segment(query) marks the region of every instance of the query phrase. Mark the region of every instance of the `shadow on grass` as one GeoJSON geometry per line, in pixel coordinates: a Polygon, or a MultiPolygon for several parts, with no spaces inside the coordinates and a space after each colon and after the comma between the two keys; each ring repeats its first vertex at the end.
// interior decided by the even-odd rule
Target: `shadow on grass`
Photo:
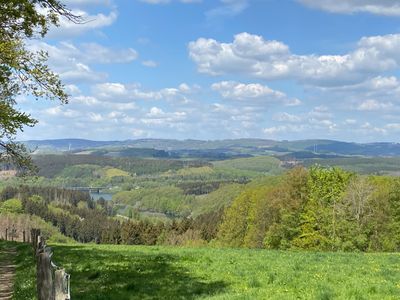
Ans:
{"type": "Polygon", "coordinates": [[[55,246],[53,259],[62,266],[67,267],[67,271],[71,274],[71,299],[107,299],[111,300],[136,299],[194,299],[223,292],[228,285],[221,281],[207,282],[207,278],[199,278],[190,274],[188,269],[177,265],[179,257],[168,254],[148,253],[134,250],[128,251],[113,251],[102,249],[90,249],[77,246],[55,246]]]}

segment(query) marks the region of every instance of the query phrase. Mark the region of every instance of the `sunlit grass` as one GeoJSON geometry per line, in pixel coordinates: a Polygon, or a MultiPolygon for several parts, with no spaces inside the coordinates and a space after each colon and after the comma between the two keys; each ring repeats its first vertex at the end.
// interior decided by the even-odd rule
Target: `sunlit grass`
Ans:
{"type": "Polygon", "coordinates": [[[72,276],[72,299],[79,299],[400,299],[400,254],[327,253],[293,252],[235,249],[191,248],[91,245],[56,245],[54,258],[57,263],[67,268],[72,276]]]}

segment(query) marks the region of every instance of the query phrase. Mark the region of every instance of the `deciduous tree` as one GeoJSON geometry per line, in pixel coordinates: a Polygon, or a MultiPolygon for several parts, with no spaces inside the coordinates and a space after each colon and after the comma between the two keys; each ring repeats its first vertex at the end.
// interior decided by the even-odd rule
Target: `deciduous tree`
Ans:
{"type": "Polygon", "coordinates": [[[38,122],[33,117],[17,108],[17,97],[26,96],[37,98],[46,98],[54,100],[58,100],[62,103],[67,103],[68,97],[58,75],[51,71],[47,64],[47,53],[43,51],[34,52],[29,50],[26,45],[28,40],[34,38],[43,38],[51,26],[58,26],[60,17],[64,17],[73,22],[80,22],[80,18],[73,15],[59,0],[9,0],[0,2],[0,160],[10,162],[19,168],[32,169],[32,165],[26,150],[24,146],[15,142],[15,135],[26,126],[33,126],[38,122]]]}

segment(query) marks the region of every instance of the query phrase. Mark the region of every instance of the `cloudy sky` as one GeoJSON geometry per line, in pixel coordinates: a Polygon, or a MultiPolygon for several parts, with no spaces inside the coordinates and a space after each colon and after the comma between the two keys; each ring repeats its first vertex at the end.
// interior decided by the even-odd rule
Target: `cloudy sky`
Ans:
{"type": "Polygon", "coordinates": [[[85,18],[85,24],[75,25],[62,20],[60,28],[53,28],[45,40],[29,41],[29,47],[33,50],[45,49],[49,54],[49,64],[61,77],[71,98],[68,106],[45,100],[19,99],[19,105],[39,120],[39,124],[19,135],[18,139],[85,138],[97,140],[118,140],[143,138],[216,139],[252,137],[284,140],[320,138],[362,142],[379,141],[399,141],[400,129],[400,1],[396,0],[64,0],[68,7],[85,18]]]}

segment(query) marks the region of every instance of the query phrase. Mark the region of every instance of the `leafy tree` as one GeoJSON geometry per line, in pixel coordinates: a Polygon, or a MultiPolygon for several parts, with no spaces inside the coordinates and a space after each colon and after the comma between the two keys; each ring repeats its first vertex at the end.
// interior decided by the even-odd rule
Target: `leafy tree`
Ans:
{"type": "Polygon", "coordinates": [[[286,249],[291,247],[292,240],[298,235],[301,220],[300,219],[300,215],[304,205],[307,202],[308,192],[307,182],[308,178],[308,171],[302,167],[296,167],[288,172],[283,178],[280,184],[276,188],[270,199],[270,210],[273,209],[278,212],[276,216],[274,216],[275,222],[267,228],[264,240],[264,244],[266,248],[279,249],[286,249]]]}
{"type": "Polygon", "coordinates": [[[259,181],[248,184],[242,193],[235,198],[231,206],[226,209],[217,236],[217,238],[221,244],[234,247],[262,247],[265,233],[265,229],[272,220],[269,202],[271,193],[279,178],[267,177],[259,181]]]}
{"type": "Polygon", "coordinates": [[[10,199],[1,204],[0,207],[0,213],[17,213],[15,214],[21,213],[23,212],[23,208],[22,205],[21,200],[17,199],[10,199]]]}
{"type": "MultiPolygon", "coordinates": [[[[337,221],[337,233],[341,240],[341,246],[342,250],[356,250],[354,249],[365,251],[368,247],[368,241],[370,232],[371,224],[373,224],[372,215],[372,209],[374,200],[375,188],[370,178],[363,176],[354,176],[350,181],[346,191],[341,201],[337,207],[338,216],[337,221]]],[[[384,198],[388,198],[386,194],[384,198]]]]}
{"type": "Polygon", "coordinates": [[[33,52],[26,47],[26,41],[33,38],[44,37],[52,25],[58,26],[60,17],[65,17],[74,22],[79,22],[80,18],[74,15],[61,3],[57,0],[9,0],[0,2],[0,160],[11,162],[18,167],[23,169],[32,168],[32,163],[24,146],[15,142],[15,136],[19,131],[23,131],[23,126],[33,126],[38,122],[32,116],[19,110],[16,106],[18,95],[29,95],[38,98],[58,99],[62,103],[67,103],[68,97],[58,76],[46,65],[47,53],[43,51],[33,52]]]}
{"type": "Polygon", "coordinates": [[[301,222],[299,235],[294,241],[294,245],[301,248],[316,249],[323,250],[336,249],[339,238],[337,232],[338,207],[344,193],[353,174],[336,167],[330,168],[324,168],[318,165],[310,168],[307,182],[308,194],[308,198],[301,216],[301,222]]]}
{"type": "Polygon", "coordinates": [[[249,212],[254,204],[254,192],[246,190],[235,199],[231,206],[226,211],[221,225],[218,234],[218,238],[220,242],[224,245],[232,247],[242,247],[244,243],[244,239],[246,235],[248,228],[248,218],[249,212]]]}

